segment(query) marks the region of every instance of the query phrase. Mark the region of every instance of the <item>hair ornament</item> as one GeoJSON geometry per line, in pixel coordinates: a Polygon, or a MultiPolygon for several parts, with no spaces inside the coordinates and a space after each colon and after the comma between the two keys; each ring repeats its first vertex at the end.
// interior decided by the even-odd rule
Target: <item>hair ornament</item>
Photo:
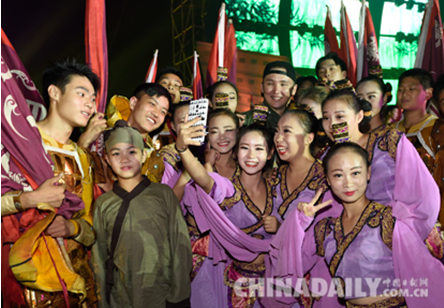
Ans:
{"type": "Polygon", "coordinates": [[[217,70],[217,82],[222,81],[224,81],[228,79],[228,69],[224,67],[218,67],[217,70]]]}
{"type": "Polygon", "coordinates": [[[253,123],[257,123],[263,125],[266,123],[269,110],[267,106],[260,105],[256,105],[254,106],[253,117],[253,123]]]}

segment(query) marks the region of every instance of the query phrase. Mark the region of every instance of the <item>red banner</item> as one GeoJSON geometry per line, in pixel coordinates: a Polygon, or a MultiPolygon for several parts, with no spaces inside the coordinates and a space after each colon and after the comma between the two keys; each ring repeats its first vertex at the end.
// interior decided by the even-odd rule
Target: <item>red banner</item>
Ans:
{"type": "Polygon", "coordinates": [[[366,1],[364,0],[362,4],[361,11],[360,20],[359,43],[358,53],[357,70],[357,79],[358,81],[364,77],[371,75],[382,77],[382,70],[380,66],[378,46],[377,40],[371,14],[369,8],[365,5],[366,1]]]}
{"type": "Polygon", "coordinates": [[[339,54],[339,47],[338,43],[335,29],[333,27],[331,19],[331,12],[327,4],[327,13],[325,22],[324,33],[324,39],[325,55],[326,55],[330,52],[334,52],[338,54],[339,54]]]}
{"type": "Polygon", "coordinates": [[[425,69],[431,73],[435,82],[439,76],[444,73],[444,56],[443,33],[443,28],[440,13],[440,9],[438,0],[429,0],[424,16],[419,39],[418,44],[418,49],[415,67],[425,69]]]}
{"type": "Polygon", "coordinates": [[[357,51],[356,42],[352,28],[344,5],[342,5],[341,12],[341,29],[340,33],[341,47],[340,57],[344,60],[347,65],[347,74],[348,78],[355,87],[357,83],[357,51]]]}
{"type": "Polygon", "coordinates": [[[192,89],[194,100],[203,98],[203,92],[202,81],[199,63],[198,58],[199,57],[196,51],[194,52],[193,69],[193,78],[192,89]]]}
{"type": "Polygon", "coordinates": [[[86,59],[92,70],[92,71],[98,75],[101,81],[101,87],[99,93],[97,93],[96,106],[98,112],[105,112],[108,86],[108,56],[106,30],[106,19],[105,0],[87,0],[86,3],[85,26],[85,37],[86,59]]]}
{"type": "Polygon", "coordinates": [[[155,83],[156,76],[158,67],[158,50],[156,49],[152,60],[149,67],[145,78],[145,82],[148,83],[155,83]]]}

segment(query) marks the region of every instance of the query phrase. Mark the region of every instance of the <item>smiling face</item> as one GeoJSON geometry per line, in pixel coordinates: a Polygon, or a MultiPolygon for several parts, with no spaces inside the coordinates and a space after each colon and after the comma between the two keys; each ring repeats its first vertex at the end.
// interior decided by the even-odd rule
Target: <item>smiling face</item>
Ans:
{"type": "Polygon", "coordinates": [[[184,85],[183,84],[182,80],[176,75],[171,73],[168,73],[163,75],[159,78],[158,83],[167,89],[170,94],[171,95],[173,104],[179,103],[180,99],[180,87],[184,85]]]}
{"type": "Polygon", "coordinates": [[[308,150],[309,152],[309,146],[314,137],[313,134],[307,134],[301,125],[299,119],[296,115],[289,114],[287,113],[282,116],[279,121],[276,130],[274,138],[274,143],[280,159],[287,162],[300,157],[308,150]]]}
{"type": "Polygon", "coordinates": [[[232,119],[228,116],[224,115],[220,115],[211,119],[208,126],[208,137],[209,143],[213,149],[217,151],[222,154],[228,153],[230,151],[235,147],[236,143],[236,139],[237,131],[236,126],[232,119]]]}
{"type": "Polygon", "coordinates": [[[383,105],[386,103],[386,97],[382,91],[377,83],[373,81],[366,81],[359,84],[357,88],[357,95],[360,99],[364,99],[371,103],[372,107],[372,117],[373,117],[379,114],[383,105]]]}
{"type": "Polygon", "coordinates": [[[230,84],[226,83],[222,83],[215,89],[212,97],[211,100],[213,108],[214,110],[215,104],[214,105],[216,94],[220,93],[224,93],[228,94],[229,99],[229,103],[228,108],[230,111],[235,112],[237,107],[238,100],[237,96],[236,91],[230,84]]]}
{"type": "Polygon", "coordinates": [[[357,113],[353,110],[345,100],[339,99],[331,99],[324,104],[323,109],[323,115],[322,124],[325,131],[330,140],[334,140],[332,126],[334,124],[340,123],[347,122],[349,131],[350,140],[355,141],[354,136],[357,136],[359,133],[359,124],[363,118],[363,112],[362,110],[357,113]]]}
{"type": "Polygon", "coordinates": [[[61,89],[54,85],[50,85],[48,88],[48,93],[52,101],[51,110],[67,123],[73,128],[78,127],[85,127],[93,114],[95,109],[96,94],[93,86],[87,77],[76,75],[72,75],[68,84],[66,84],[64,92],[61,89]]]}
{"type": "Polygon", "coordinates": [[[260,132],[256,131],[251,131],[243,135],[239,142],[239,146],[237,155],[239,164],[243,172],[247,173],[249,175],[253,175],[259,173],[261,173],[266,164],[268,159],[270,159],[272,154],[270,153],[268,148],[264,136],[260,132]]]}
{"type": "MultiPolygon", "coordinates": [[[[279,114],[283,114],[285,110],[287,104],[295,93],[297,89],[297,86],[293,80],[289,77],[285,75],[277,73],[273,73],[265,76],[262,84],[261,85],[261,89],[265,100],[270,106],[273,110],[279,114]]],[[[286,72],[285,68],[273,68],[273,70],[280,70],[286,72]]]]}
{"type": "Polygon", "coordinates": [[[344,203],[352,204],[366,199],[365,194],[367,186],[367,183],[370,179],[370,170],[367,165],[362,156],[352,150],[346,149],[339,151],[331,157],[328,165],[327,176],[327,180],[334,194],[344,203]]]}
{"type": "Polygon", "coordinates": [[[127,180],[139,177],[141,178],[141,167],[146,158],[146,153],[141,151],[137,146],[136,148],[133,144],[127,143],[117,143],[109,149],[107,155],[105,155],[105,158],[119,179],[123,179],[127,180]]]}
{"type": "Polygon", "coordinates": [[[401,80],[399,85],[397,94],[398,102],[399,107],[406,111],[412,111],[416,110],[425,109],[427,101],[430,99],[433,93],[433,89],[431,88],[425,90],[419,80],[415,78],[411,77],[406,77],[401,80]]]}
{"type": "Polygon", "coordinates": [[[168,112],[169,104],[168,99],[164,96],[151,96],[144,94],[138,99],[134,95],[130,100],[130,107],[132,111],[128,120],[129,125],[137,129],[142,135],[147,134],[156,129],[160,127],[163,123],[168,112]]]}

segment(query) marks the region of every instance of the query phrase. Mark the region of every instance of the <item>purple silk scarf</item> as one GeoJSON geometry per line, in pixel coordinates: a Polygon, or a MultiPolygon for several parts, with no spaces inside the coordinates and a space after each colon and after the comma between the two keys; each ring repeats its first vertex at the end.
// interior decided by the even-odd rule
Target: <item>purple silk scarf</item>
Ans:
{"type": "MultiPolygon", "coordinates": [[[[22,190],[26,187],[29,187],[29,184],[9,156],[14,157],[23,167],[34,181],[39,185],[47,179],[53,177],[52,162],[50,157],[43,148],[42,139],[38,130],[34,117],[32,116],[25,97],[22,92],[14,75],[26,76],[26,78],[17,79],[23,81],[25,80],[30,81],[30,77],[22,71],[20,73],[13,73],[10,69],[6,58],[3,57],[4,48],[10,48],[9,51],[13,50],[10,46],[6,46],[2,43],[1,75],[2,79],[1,97],[2,103],[1,121],[2,137],[1,143],[2,169],[1,191],[2,195],[11,190],[22,190]]],[[[84,203],[77,196],[67,191],[65,192],[66,198],[62,205],[58,210],[58,214],[62,215],[69,220],[74,213],[84,208],[84,203]]],[[[16,58],[14,64],[16,67],[19,62],[18,56],[14,53],[16,58]]],[[[9,52],[8,56],[11,57],[13,53],[9,52]]],[[[19,218],[19,214],[15,215],[19,218]]]]}
{"type": "Polygon", "coordinates": [[[213,263],[216,264],[222,261],[228,260],[227,252],[234,258],[240,261],[249,262],[253,261],[259,253],[267,253],[269,249],[270,240],[257,239],[248,235],[237,227],[227,218],[222,210],[216,202],[199,186],[194,184],[198,201],[192,205],[195,218],[199,229],[202,233],[211,229],[209,247],[209,257],[213,259],[213,263]]]}
{"type": "Polygon", "coordinates": [[[2,34],[1,55],[3,59],[2,62],[4,61],[7,65],[11,73],[17,84],[20,91],[23,95],[30,109],[32,114],[37,122],[42,120],[47,116],[47,111],[43,100],[40,94],[32,80],[29,74],[21,61],[12,45],[6,36],[2,28],[2,34]]]}

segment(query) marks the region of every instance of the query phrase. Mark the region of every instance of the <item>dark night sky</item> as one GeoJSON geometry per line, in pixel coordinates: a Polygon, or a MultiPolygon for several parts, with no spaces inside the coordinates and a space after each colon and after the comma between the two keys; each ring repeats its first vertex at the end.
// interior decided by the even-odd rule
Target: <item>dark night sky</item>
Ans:
{"type": "MultiPolygon", "coordinates": [[[[108,98],[115,94],[129,96],[137,85],[143,82],[146,73],[155,49],[159,49],[159,68],[173,65],[171,6],[171,1],[165,0],[107,0],[106,5],[107,11],[106,15],[109,65],[109,85],[108,98]]],[[[80,0],[70,1],[51,0],[33,1],[9,0],[3,1],[1,9],[2,27],[37,86],[41,91],[41,77],[46,67],[55,61],[62,61],[68,57],[76,59],[81,62],[85,62],[84,31],[85,1],[80,0]]],[[[214,1],[210,6],[216,5],[216,14],[220,1],[214,1]]]]}
{"type": "MultiPolygon", "coordinates": [[[[159,68],[173,65],[171,5],[171,0],[106,0],[107,12],[107,29],[109,68],[109,77],[108,98],[115,94],[129,96],[137,85],[143,82],[155,49],[159,49],[159,68]]],[[[41,77],[46,67],[55,61],[62,61],[68,57],[84,62],[85,53],[84,40],[84,30],[85,0],[4,0],[1,4],[1,15],[2,27],[37,86],[41,91],[41,77]]],[[[194,0],[195,3],[205,2],[207,16],[205,22],[205,40],[211,43],[216,28],[217,12],[223,0],[194,0]]],[[[444,0],[440,0],[442,9],[444,0]]],[[[178,4],[179,0],[173,1],[178,4]]]]}

